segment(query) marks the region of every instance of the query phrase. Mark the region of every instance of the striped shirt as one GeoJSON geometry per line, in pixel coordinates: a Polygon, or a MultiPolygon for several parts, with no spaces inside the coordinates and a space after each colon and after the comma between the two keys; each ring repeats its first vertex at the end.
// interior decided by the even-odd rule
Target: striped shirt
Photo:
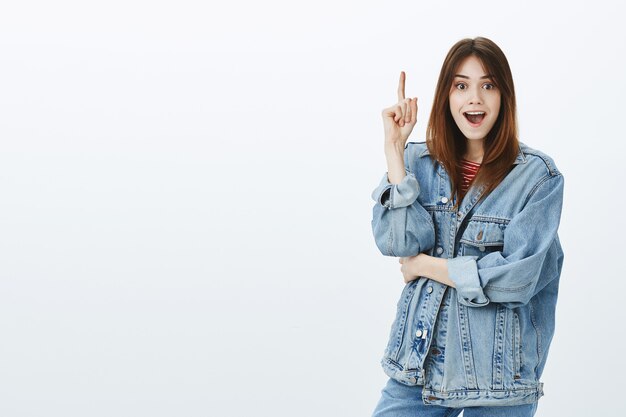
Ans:
{"type": "Polygon", "coordinates": [[[465,195],[470,186],[472,181],[480,168],[481,164],[477,163],[461,158],[461,164],[462,186],[462,190],[465,195]]]}

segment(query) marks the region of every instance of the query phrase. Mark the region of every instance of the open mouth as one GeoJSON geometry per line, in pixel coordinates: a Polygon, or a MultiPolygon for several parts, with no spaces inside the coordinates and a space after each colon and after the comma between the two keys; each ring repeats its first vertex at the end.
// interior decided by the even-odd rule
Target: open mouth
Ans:
{"type": "Polygon", "coordinates": [[[486,114],[485,112],[479,111],[469,111],[463,113],[466,118],[470,123],[471,125],[475,125],[476,126],[480,125],[484,118],[486,114]]]}

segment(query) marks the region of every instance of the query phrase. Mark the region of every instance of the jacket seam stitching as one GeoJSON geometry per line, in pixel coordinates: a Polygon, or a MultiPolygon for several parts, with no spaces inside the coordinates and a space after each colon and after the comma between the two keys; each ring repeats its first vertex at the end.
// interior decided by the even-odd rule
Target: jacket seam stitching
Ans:
{"type": "Polygon", "coordinates": [[[554,166],[552,164],[549,158],[548,158],[543,154],[532,149],[532,148],[528,148],[522,152],[524,152],[524,154],[528,154],[532,155],[541,159],[545,165],[547,169],[550,174],[550,176],[561,175],[560,171],[554,166]]]}
{"type": "Polygon", "coordinates": [[[525,200],[524,207],[532,197],[541,186],[547,181],[554,178],[557,178],[562,175],[558,174],[560,175],[550,176],[545,176],[540,179],[530,191],[528,195],[525,200]]]}
{"type": "Polygon", "coordinates": [[[521,292],[528,288],[529,287],[535,283],[531,282],[530,282],[520,287],[502,287],[487,285],[483,288],[488,289],[490,289],[495,291],[508,292],[521,292]]]}
{"type": "Polygon", "coordinates": [[[429,392],[447,394],[459,394],[474,393],[495,392],[499,393],[516,392],[534,392],[538,391],[539,386],[540,382],[538,382],[536,387],[518,387],[514,388],[492,389],[468,389],[448,390],[444,391],[433,388],[425,389],[424,390],[429,392]]]}
{"type": "MultiPolygon", "coordinates": [[[[391,255],[389,256],[395,257],[395,255],[393,249],[393,229],[391,226],[390,230],[387,243],[388,245],[388,253],[391,255]]],[[[392,214],[391,212],[390,215],[392,214]]]]}
{"type": "Polygon", "coordinates": [[[534,369],[534,373],[536,378],[538,367],[541,362],[541,355],[542,357],[541,350],[541,333],[536,322],[534,315],[534,310],[533,303],[529,301],[530,317],[532,324],[537,336],[537,355],[538,359],[534,369]]]}
{"type": "Polygon", "coordinates": [[[474,215],[470,221],[474,221],[484,223],[493,223],[498,224],[507,225],[510,223],[510,219],[497,217],[490,216],[474,215]]]}

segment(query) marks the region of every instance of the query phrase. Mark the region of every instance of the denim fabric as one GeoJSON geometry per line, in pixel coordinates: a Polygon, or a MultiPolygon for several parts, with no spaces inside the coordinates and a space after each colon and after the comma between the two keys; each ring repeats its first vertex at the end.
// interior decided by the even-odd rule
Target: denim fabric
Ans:
{"type": "Polygon", "coordinates": [[[371,417],[450,417],[459,416],[462,411],[464,417],[532,417],[536,413],[538,402],[515,406],[468,407],[464,409],[424,404],[422,400],[422,386],[407,386],[396,381],[390,378],[381,392],[381,397],[371,417]]]}
{"type": "Polygon", "coordinates": [[[431,159],[425,142],[408,142],[405,148],[406,177],[398,184],[389,184],[386,173],[372,194],[374,202],[372,228],[377,247],[385,256],[413,256],[423,252],[436,257],[447,258],[448,271],[455,288],[423,277],[406,284],[397,305],[397,312],[381,362],[383,369],[388,376],[406,385],[423,385],[422,397],[423,403],[449,407],[506,406],[536,403],[543,394],[543,385],[540,381],[555,328],[555,312],[563,255],[557,232],[562,208],[564,179],[551,157],[520,142],[518,155],[509,173],[490,195],[477,202],[485,187],[471,187],[457,210],[452,210],[456,197],[451,195],[449,176],[441,164],[431,159]]]}

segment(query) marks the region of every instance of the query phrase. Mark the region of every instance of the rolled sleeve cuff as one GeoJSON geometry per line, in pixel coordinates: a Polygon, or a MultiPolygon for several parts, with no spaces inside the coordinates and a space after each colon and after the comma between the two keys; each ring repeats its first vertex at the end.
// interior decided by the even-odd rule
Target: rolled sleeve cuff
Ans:
{"type": "Polygon", "coordinates": [[[407,173],[406,175],[399,184],[391,184],[388,180],[388,174],[385,173],[379,185],[372,193],[372,199],[383,206],[389,209],[404,207],[408,206],[414,203],[418,196],[420,190],[418,182],[413,173],[407,173]]]}
{"type": "Polygon", "coordinates": [[[458,296],[458,302],[464,305],[472,307],[480,307],[488,304],[489,300],[485,295],[481,286],[476,261],[478,256],[460,256],[447,259],[448,274],[450,279],[454,282],[458,296]]]}

